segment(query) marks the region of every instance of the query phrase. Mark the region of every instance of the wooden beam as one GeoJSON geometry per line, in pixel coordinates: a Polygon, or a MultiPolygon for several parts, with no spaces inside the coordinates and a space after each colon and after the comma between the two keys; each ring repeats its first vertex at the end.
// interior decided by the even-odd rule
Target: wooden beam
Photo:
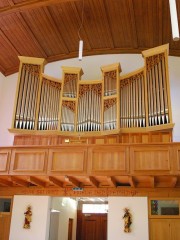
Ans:
{"type": "Polygon", "coordinates": [[[29,182],[27,181],[14,176],[11,177],[12,182],[20,186],[27,187],[29,186],[29,182]]]}
{"type": "Polygon", "coordinates": [[[89,182],[95,187],[98,188],[99,187],[99,183],[94,177],[90,176],[89,178],[89,182]]]}
{"type": "Polygon", "coordinates": [[[63,182],[62,182],[59,180],[51,176],[49,176],[49,181],[51,182],[55,185],[59,187],[63,188],[63,182]]]}
{"type": "Polygon", "coordinates": [[[178,181],[177,176],[174,176],[173,178],[172,176],[171,187],[175,188],[177,183],[177,179],[178,181]]]}
{"type": "Polygon", "coordinates": [[[14,12],[21,11],[21,12],[27,10],[42,7],[49,6],[55,4],[59,4],[65,2],[70,2],[81,1],[79,0],[42,0],[44,1],[36,0],[27,0],[22,2],[6,7],[0,8],[0,15],[6,15],[14,13],[14,12]]]}
{"type": "Polygon", "coordinates": [[[107,180],[110,185],[110,186],[115,187],[117,187],[117,184],[114,178],[112,177],[107,177],[107,180]]]}
{"type": "Polygon", "coordinates": [[[74,177],[66,176],[66,180],[70,182],[73,186],[80,187],[80,182],[73,178],[74,177]]]}
{"type": "Polygon", "coordinates": [[[38,177],[31,176],[30,178],[30,182],[36,185],[41,187],[45,187],[46,186],[46,182],[43,181],[37,178],[38,177]]]}
{"type": "Polygon", "coordinates": [[[0,185],[11,187],[13,186],[13,183],[10,181],[5,179],[1,179],[0,177],[0,185]]]}
{"type": "Polygon", "coordinates": [[[156,187],[155,186],[155,178],[156,177],[152,176],[150,178],[150,183],[152,188],[156,187]]]}
{"type": "Polygon", "coordinates": [[[133,176],[129,176],[129,182],[131,186],[131,187],[135,188],[136,186],[136,184],[133,178],[133,176]]]}

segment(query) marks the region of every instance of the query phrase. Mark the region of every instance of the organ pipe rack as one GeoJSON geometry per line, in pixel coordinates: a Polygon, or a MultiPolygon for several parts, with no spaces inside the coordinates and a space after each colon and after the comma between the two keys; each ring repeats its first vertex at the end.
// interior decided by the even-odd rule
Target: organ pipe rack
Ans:
{"type": "Polygon", "coordinates": [[[53,78],[42,73],[45,62],[42,58],[19,57],[20,63],[18,80],[15,103],[11,132],[18,133],[30,133],[34,132],[43,133],[52,133],[67,135],[97,135],[136,131],[138,132],[145,131],[169,129],[173,128],[171,108],[168,66],[168,44],[148,50],[142,52],[144,59],[144,67],[120,77],[121,68],[119,63],[101,67],[102,75],[102,80],[87,81],[81,79],[83,72],[81,68],[67,67],[62,67],[63,75],[62,80],[53,78]]]}

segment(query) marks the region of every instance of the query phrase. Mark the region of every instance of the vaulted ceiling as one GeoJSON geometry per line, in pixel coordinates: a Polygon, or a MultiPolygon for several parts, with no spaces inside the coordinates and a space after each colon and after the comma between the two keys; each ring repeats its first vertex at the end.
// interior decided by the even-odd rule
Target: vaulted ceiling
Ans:
{"type": "MultiPolygon", "coordinates": [[[[17,56],[25,56],[46,58],[47,62],[77,57],[79,41],[78,31],[80,30],[80,36],[84,42],[84,49],[83,54],[84,56],[100,54],[115,53],[141,53],[142,50],[168,43],[170,44],[170,55],[180,56],[180,41],[174,42],[172,39],[169,6],[169,0],[84,0],[84,11],[82,12],[83,4],[83,0],[0,0],[0,71],[6,76],[18,71],[19,61],[17,56]],[[82,13],[84,15],[82,28],[80,28],[82,21],[82,13]]],[[[180,23],[180,0],[176,0],[179,19],[180,23]]]]}

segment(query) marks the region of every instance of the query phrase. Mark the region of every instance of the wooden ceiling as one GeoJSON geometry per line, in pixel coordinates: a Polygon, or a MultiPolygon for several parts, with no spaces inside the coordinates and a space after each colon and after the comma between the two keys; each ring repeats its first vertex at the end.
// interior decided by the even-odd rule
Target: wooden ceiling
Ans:
{"type": "MultiPolygon", "coordinates": [[[[19,62],[18,56],[25,56],[45,58],[48,62],[77,57],[79,41],[78,31],[82,22],[82,14],[83,0],[0,0],[0,71],[6,76],[18,71],[19,62]]],[[[80,36],[84,42],[84,49],[83,54],[84,56],[100,54],[117,53],[141,53],[142,50],[168,43],[170,44],[170,55],[180,56],[180,41],[174,42],[172,39],[169,6],[169,0],[84,0],[84,12],[83,25],[80,31],[80,36]]],[[[180,23],[180,0],[176,0],[179,19],[180,23]]]]}

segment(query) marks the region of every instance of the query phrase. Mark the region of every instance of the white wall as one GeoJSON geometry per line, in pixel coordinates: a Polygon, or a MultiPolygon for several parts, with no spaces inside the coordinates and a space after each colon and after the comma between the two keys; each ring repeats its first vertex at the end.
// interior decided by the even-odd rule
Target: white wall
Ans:
{"type": "MultiPolygon", "coordinates": [[[[94,80],[101,79],[102,77],[100,68],[101,66],[115,63],[120,62],[122,70],[122,74],[126,74],[143,66],[144,64],[144,60],[140,54],[116,54],[114,55],[104,55],[84,57],[82,61],[78,61],[76,58],[47,64],[44,71],[46,74],[54,77],[61,78],[62,75],[61,66],[82,67],[84,74],[82,77],[83,80],[94,80]]],[[[0,122],[0,146],[7,146],[12,145],[13,141],[13,135],[8,132],[8,129],[11,128],[14,103],[16,87],[17,79],[19,74],[14,74],[8,77],[6,77],[3,81],[0,75],[0,91],[1,95],[0,102],[0,111],[1,115],[0,122]]],[[[180,89],[180,57],[169,57],[170,89],[171,87],[171,98],[173,121],[175,124],[173,135],[173,140],[180,142],[180,113],[179,109],[180,95],[179,93],[180,89]]]]}
{"type": "Polygon", "coordinates": [[[14,197],[11,222],[10,235],[10,240],[48,240],[49,234],[49,226],[50,206],[50,202],[51,198],[46,196],[28,196],[22,195],[20,196],[14,196],[14,197]],[[32,217],[31,228],[29,229],[25,229],[23,228],[24,220],[24,212],[25,212],[28,205],[31,205],[32,209],[32,217]]]}
{"type": "Polygon", "coordinates": [[[12,120],[14,105],[15,94],[16,90],[16,86],[17,82],[18,74],[13,74],[8,77],[4,78],[3,82],[1,85],[2,88],[0,94],[1,92],[0,99],[0,111],[1,115],[0,122],[0,146],[8,146],[13,144],[13,134],[10,134],[8,130],[10,127],[11,129],[12,120]]]}
{"type": "Polygon", "coordinates": [[[148,220],[148,207],[147,198],[145,197],[109,197],[108,200],[109,205],[108,216],[108,240],[147,240],[149,239],[148,220]],[[124,213],[123,209],[125,208],[129,208],[132,215],[132,223],[131,227],[132,231],[129,233],[125,233],[124,230],[124,222],[123,217],[124,213]]]}
{"type": "Polygon", "coordinates": [[[76,234],[77,216],[77,202],[74,200],[70,198],[53,197],[52,199],[52,203],[51,208],[60,211],[59,218],[59,228],[58,239],[55,240],[63,240],[68,239],[68,228],[69,218],[72,218],[73,220],[73,236],[72,240],[76,240],[76,234]]]}

